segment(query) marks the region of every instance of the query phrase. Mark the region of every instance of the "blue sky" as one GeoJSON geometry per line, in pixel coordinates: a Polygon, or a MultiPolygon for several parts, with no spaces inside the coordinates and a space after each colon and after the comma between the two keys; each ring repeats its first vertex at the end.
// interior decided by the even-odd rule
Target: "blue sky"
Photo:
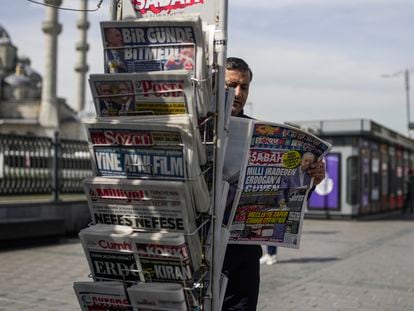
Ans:
{"type": "MultiPolygon", "coordinates": [[[[406,133],[406,109],[403,75],[392,78],[381,78],[381,74],[389,74],[408,68],[414,68],[414,0],[229,0],[229,37],[228,56],[242,56],[252,67],[254,74],[249,100],[253,104],[245,109],[258,118],[276,122],[327,119],[369,118],[399,132],[406,133]]],[[[44,7],[29,3],[25,0],[16,0],[7,2],[8,10],[0,9],[0,23],[7,29],[19,51],[19,55],[31,56],[33,68],[43,72],[43,37],[41,26],[45,13],[44,7]]],[[[76,61],[75,45],[78,40],[76,27],[77,13],[61,11],[59,17],[64,28],[59,40],[58,96],[67,98],[69,104],[74,104],[76,89],[76,76],[73,69],[76,61]]],[[[105,0],[101,10],[89,15],[91,30],[88,35],[91,47],[88,59],[91,74],[103,72],[102,47],[99,31],[99,21],[109,19],[108,0],[105,0]]],[[[63,0],[63,6],[76,7],[80,4],[78,0],[63,0]]],[[[90,8],[95,7],[99,0],[90,0],[90,8]]],[[[87,102],[92,102],[89,93],[87,102]]],[[[411,118],[414,122],[414,107],[411,118]]]]}

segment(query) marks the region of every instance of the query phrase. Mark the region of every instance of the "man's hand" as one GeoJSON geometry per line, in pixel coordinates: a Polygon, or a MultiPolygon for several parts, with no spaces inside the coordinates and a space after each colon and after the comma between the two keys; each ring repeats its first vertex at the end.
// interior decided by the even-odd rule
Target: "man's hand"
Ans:
{"type": "Polygon", "coordinates": [[[325,177],[326,168],[325,167],[325,162],[323,162],[322,160],[311,164],[307,172],[308,172],[309,176],[314,178],[314,182],[313,185],[315,186],[319,184],[325,177]]]}

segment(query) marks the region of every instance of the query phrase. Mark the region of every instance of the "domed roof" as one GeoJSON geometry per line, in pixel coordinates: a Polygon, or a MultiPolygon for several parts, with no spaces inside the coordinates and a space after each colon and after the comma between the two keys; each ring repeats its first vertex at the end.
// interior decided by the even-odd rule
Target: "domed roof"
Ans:
{"type": "Polygon", "coordinates": [[[9,85],[15,87],[27,86],[31,86],[31,82],[30,78],[25,75],[24,72],[24,65],[20,63],[18,63],[16,67],[16,72],[13,74],[8,76],[3,80],[9,85]]]}
{"type": "Polygon", "coordinates": [[[14,87],[21,86],[29,86],[31,85],[31,81],[28,77],[24,76],[16,75],[17,74],[14,74],[7,76],[4,81],[11,86],[16,86],[14,87]]]}
{"type": "Polygon", "coordinates": [[[10,36],[6,30],[1,24],[0,26],[0,45],[7,44],[11,44],[11,40],[10,36]]]}

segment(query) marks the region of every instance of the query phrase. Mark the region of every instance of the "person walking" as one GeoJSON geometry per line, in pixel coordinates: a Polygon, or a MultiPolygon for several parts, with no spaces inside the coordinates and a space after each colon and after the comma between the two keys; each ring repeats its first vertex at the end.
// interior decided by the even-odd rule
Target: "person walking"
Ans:
{"type": "Polygon", "coordinates": [[[408,174],[406,182],[406,196],[405,198],[403,207],[402,212],[404,215],[409,209],[409,213],[413,213],[414,204],[413,199],[414,201],[414,173],[412,169],[408,170],[408,174]]]}
{"type": "Polygon", "coordinates": [[[265,263],[268,265],[272,265],[276,263],[277,263],[277,247],[275,246],[268,246],[270,245],[266,246],[266,252],[260,259],[260,264],[264,264],[265,263]]]}

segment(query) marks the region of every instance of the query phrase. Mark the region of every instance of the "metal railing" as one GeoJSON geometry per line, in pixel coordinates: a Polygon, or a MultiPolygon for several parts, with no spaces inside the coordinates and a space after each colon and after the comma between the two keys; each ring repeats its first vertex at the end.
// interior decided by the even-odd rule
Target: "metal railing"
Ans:
{"type": "Polygon", "coordinates": [[[91,161],[87,142],[70,140],[59,139],[57,135],[52,139],[48,137],[43,137],[0,134],[0,196],[24,194],[53,194],[56,200],[60,194],[73,193],[83,193],[82,180],[88,176],[92,175],[91,161]]]}

